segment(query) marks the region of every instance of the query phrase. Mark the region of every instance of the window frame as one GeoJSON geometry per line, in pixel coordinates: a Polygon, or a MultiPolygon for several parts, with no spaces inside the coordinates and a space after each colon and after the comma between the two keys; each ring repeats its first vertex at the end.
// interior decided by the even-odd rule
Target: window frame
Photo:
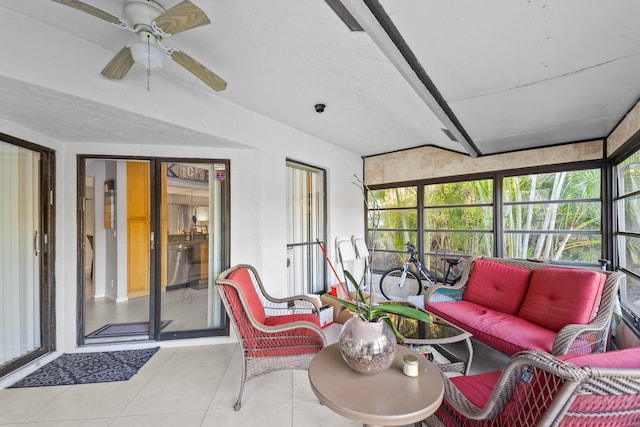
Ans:
{"type": "MultiPolygon", "coordinates": [[[[640,271],[636,272],[621,266],[619,243],[622,236],[640,237],[640,232],[629,232],[620,230],[619,217],[619,201],[626,199],[630,196],[638,195],[637,191],[620,196],[619,192],[618,167],[627,159],[636,153],[640,151],[640,134],[636,136],[612,155],[609,158],[607,162],[610,196],[611,203],[609,205],[611,212],[611,220],[609,224],[611,228],[610,233],[611,250],[613,254],[613,270],[619,271],[632,278],[640,281],[640,271]]],[[[640,310],[635,311],[625,299],[625,288],[627,284],[625,276],[619,290],[620,302],[623,318],[636,335],[640,336],[640,310]]]]}
{"type": "MultiPolygon", "coordinates": [[[[383,212],[414,211],[416,216],[416,228],[385,228],[375,227],[376,240],[381,233],[388,232],[396,232],[417,233],[417,242],[412,242],[417,245],[418,252],[421,252],[419,229],[419,225],[422,220],[422,214],[420,208],[422,193],[421,188],[417,183],[411,182],[407,182],[400,185],[372,187],[368,189],[367,198],[368,202],[365,217],[367,220],[365,223],[365,233],[367,242],[372,242],[372,234],[373,228],[370,227],[372,221],[377,223],[383,212]],[[395,189],[393,188],[415,188],[416,194],[416,206],[402,206],[386,207],[382,206],[379,200],[374,201],[371,197],[373,192],[383,190],[395,189]],[[372,206],[375,211],[370,217],[369,212],[372,206]]],[[[372,267],[372,271],[376,270],[376,265],[380,263],[381,258],[397,256],[399,260],[404,258],[406,251],[404,248],[399,249],[390,249],[376,248],[373,252],[372,267]]],[[[377,269],[379,271],[383,271],[394,266],[386,266],[382,269],[377,269]]]]}
{"type": "MultiPolygon", "coordinates": [[[[493,213],[491,229],[449,229],[425,228],[424,217],[421,223],[422,225],[422,231],[420,235],[422,239],[423,258],[428,264],[437,265],[437,255],[436,251],[427,250],[424,240],[426,232],[459,233],[457,234],[468,233],[488,234],[492,235],[493,246],[490,253],[485,255],[494,255],[496,246],[495,238],[496,222],[496,181],[495,174],[488,175],[484,175],[459,177],[456,179],[439,179],[432,182],[427,182],[422,185],[423,195],[422,201],[423,203],[422,210],[423,214],[429,210],[453,208],[485,208],[490,207],[493,213]],[[424,192],[425,187],[435,185],[441,185],[454,184],[464,182],[472,182],[475,181],[492,181],[492,188],[491,203],[485,203],[464,204],[446,205],[427,205],[424,192]],[[432,262],[428,263],[430,257],[432,262]]],[[[458,254],[454,252],[452,255],[457,256],[464,256],[464,254],[458,254]]]]}
{"type": "Polygon", "coordinates": [[[312,200],[308,197],[306,208],[309,215],[304,229],[306,240],[296,242],[290,241],[289,228],[293,225],[293,221],[297,221],[290,210],[293,206],[293,201],[289,199],[288,189],[287,194],[286,220],[287,224],[287,282],[288,294],[292,295],[303,293],[318,294],[328,290],[328,282],[327,265],[323,256],[324,250],[327,246],[327,234],[328,226],[327,222],[328,184],[328,174],[327,169],[289,158],[285,158],[285,164],[286,186],[292,185],[289,175],[291,170],[296,169],[317,175],[316,184],[322,186],[322,194],[312,200]],[[317,209],[313,211],[308,203],[314,204],[317,209]],[[302,250],[302,255],[294,253],[302,250]],[[295,262],[301,259],[305,260],[302,262],[295,262]],[[311,236],[316,231],[317,235],[311,236]]]}
{"type": "MultiPolygon", "coordinates": [[[[474,174],[462,175],[375,185],[370,185],[371,191],[395,188],[400,187],[417,186],[418,198],[418,222],[417,239],[416,246],[419,254],[425,259],[424,232],[424,186],[428,185],[488,179],[493,179],[493,205],[494,213],[493,240],[494,244],[492,256],[500,257],[504,256],[503,200],[503,178],[513,176],[574,171],[592,169],[600,169],[600,180],[601,228],[599,232],[601,239],[601,250],[602,258],[612,260],[613,256],[607,237],[608,224],[612,221],[611,210],[605,200],[612,200],[608,197],[609,191],[609,184],[607,162],[603,159],[551,165],[547,165],[474,174]]],[[[592,262],[580,262],[560,261],[551,263],[561,265],[570,265],[596,269],[601,267],[597,259],[592,262]]],[[[366,223],[365,232],[369,243],[371,238],[371,230],[366,223]]],[[[377,269],[374,261],[373,267],[374,273],[380,273],[384,270],[377,269]]],[[[376,247],[376,252],[386,252],[376,247]]],[[[587,234],[595,234],[598,232],[590,232],[587,234]]],[[[398,250],[397,254],[405,254],[398,250]]],[[[364,213],[368,215],[368,211],[364,213]]]]}
{"type": "MultiPolygon", "coordinates": [[[[607,216],[604,207],[605,194],[604,181],[605,169],[604,162],[579,162],[563,165],[543,166],[518,170],[504,171],[496,174],[499,180],[500,190],[500,213],[501,240],[499,248],[495,250],[499,257],[504,255],[504,241],[507,234],[520,234],[524,233],[535,234],[566,234],[565,231],[570,231],[574,234],[587,235],[600,235],[601,255],[599,259],[605,258],[612,259],[605,255],[606,248],[604,243],[605,239],[605,222],[607,216]],[[599,199],[592,198],[560,199],[539,200],[518,202],[513,201],[509,202],[502,200],[504,192],[504,180],[512,177],[571,172],[594,170],[600,169],[600,195],[599,199]],[[504,207],[520,205],[547,205],[567,203],[591,203],[599,201],[601,208],[600,230],[588,230],[584,231],[560,229],[548,230],[538,230],[534,229],[524,230],[506,230],[504,226],[504,207]]],[[[551,261],[547,262],[565,265],[579,266],[589,268],[597,268],[601,265],[595,260],[591,262],[565,261],[551,261]]]]}

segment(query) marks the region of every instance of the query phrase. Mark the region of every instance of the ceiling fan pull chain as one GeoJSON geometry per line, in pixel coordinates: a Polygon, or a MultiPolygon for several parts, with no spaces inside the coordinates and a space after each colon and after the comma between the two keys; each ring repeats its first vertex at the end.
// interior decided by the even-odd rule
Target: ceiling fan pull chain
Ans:
{"type": "Polygon", "coordinates": [[[150,89],[150,84],[151,64],[151,55],[150,40],[150,36],[151,35],[147,34],[147,58],[148,62],[147,73],[147,90],[149,93],[150,89]]]}

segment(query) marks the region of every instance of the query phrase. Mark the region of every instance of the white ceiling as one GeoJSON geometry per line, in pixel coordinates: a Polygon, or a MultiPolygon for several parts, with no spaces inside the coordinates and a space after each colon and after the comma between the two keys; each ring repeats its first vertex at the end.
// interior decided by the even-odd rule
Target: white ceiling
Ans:
{"type": "MultiPolygon", "coordinates": [[[[214,92],[173,62],[150,76],[151,94],[147,93],[145,69],[134,67],[123,81],[109,81],[99,71],[125,45],[135,41],[135,35],[90,15],[48,0],[0,0],[0,21],[6,31],[0,42],[5,54],[0,64],[0,119],[70,142],[108,142],[125,138],[171,144],[178,140],[188,145],[244,146],[248,141],[233,141],[214,134],[194,118],[227,104],[253,112],[365,156],[425,145],[435,145],[456,151],[480,155],[606,137],[640,97],[640,23],[640,2],[636,0],[496,0],[481,2],[474,0],[342,0],[366,32],[351,32],[323,0],[193,0],[213,22],[166,39],[164,44],[180,48],[228,81],[226,91],[214,92]],[[30,35],[37,39],[40,66],[30,66],[34,53],[25,41],[30,35]],[[197,105],[193,120],[172,120],[173,111],[187,111],[197,105]],[[151,98],[174,100],[171,106],[142,101],[151,98]],[[325,113],[315,113],[314,103],[326,103],[325,113]],[[460,142],[452,142],[441,130],[446,127],[460,142]],[[77,83],[77,87],[57,84],[62,79],[77,83]]],[[[121,18],[123,0],[82,0],[121,18]]],[[[157,0],[168,9],[180,0],[157,0]]]]}

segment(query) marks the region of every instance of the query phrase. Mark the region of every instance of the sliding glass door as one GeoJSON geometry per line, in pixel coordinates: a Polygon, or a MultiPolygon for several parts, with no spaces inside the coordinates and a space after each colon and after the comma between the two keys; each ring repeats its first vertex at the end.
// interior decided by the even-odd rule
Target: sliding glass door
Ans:
{"type": "Polygon", "coordinates": [[[226,237],[225,229],[226,213],[224,209],[227,179],[227,164],[223,162],[202,163],[174,161],[161,163],[160,227],[162,259],[160,274],[161,278],[160,335],[162,339],[183,335],[189,336],[199,331],[223,327],[224,313],[214,285],[215,278],[222,270],[226,237]]]}
{"type": "Polygon", "coordinates": [[[226,264],[227,254],[228,161],[168,161],[164,159],[129,159],[87,158],[79,160],[84,196],[84,211],[79,225],[83,260],[80,309],[82,330],[79,339],[81,343],[183,338],[224,334],[224,311],[215,291],[214,279],[226,264]]]}
{"type": "Polygon", "coordinates": [[[53,203],[53,195],[50,191],[50,179],[49,168],[53,154],[49,150],[25,143],[20,146],[15,144],[20,142],[7,137],[10,142],[0,141],[0,237],[0,322],[0,376],[50,350],[52,337],[47,331],[52,330],[50,315],[49,261],[49,208],[53,203]]]}

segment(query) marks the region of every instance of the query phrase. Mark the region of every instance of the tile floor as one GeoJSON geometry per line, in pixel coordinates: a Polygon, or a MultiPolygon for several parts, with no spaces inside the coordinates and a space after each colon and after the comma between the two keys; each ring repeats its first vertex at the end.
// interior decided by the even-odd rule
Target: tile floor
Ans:
{"type": "MultiPolygon", "coordinates": [[[[235,344],[221,344],[200,346],[161,348],[130,381],[95,384],[0,390],[0,426],[103,427],[139,426],[168,427],[214,426],[218,427],[258,425],[267,427],[358,426],[362,424],[340,417],[320,404],[310,388],[306,371],[284,371],[272,373],[250,381],[245,387],[242,410],[235,412],[233,406],[239,389],[240,369],[240,357],[235,344]]],[[[474,360],[472,372],[500,369],[506,357],[474,342],[474,360]]],[[[335,340],[339,325],[332,325],[326,330],[329,341],[335,340]]]]}

